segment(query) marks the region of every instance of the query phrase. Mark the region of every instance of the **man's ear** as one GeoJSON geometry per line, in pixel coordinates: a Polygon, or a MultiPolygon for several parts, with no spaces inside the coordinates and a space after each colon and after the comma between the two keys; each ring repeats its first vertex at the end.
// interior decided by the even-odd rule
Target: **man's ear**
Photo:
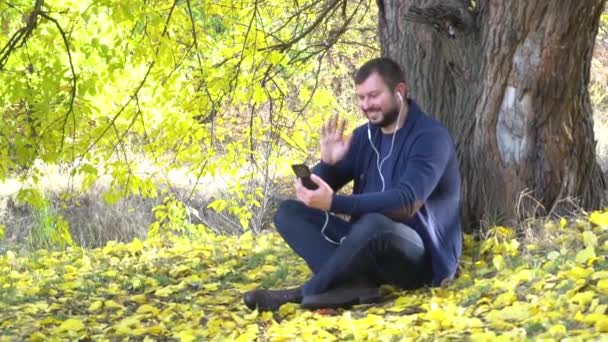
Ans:
{"type": "Polygon", "coordinates": [[[405,83],[401,82],[400,84],[399,82],[395,88],[395,92],[397,92],[401,95],[404,100],[407,98],[407,86],[405,83]]]}

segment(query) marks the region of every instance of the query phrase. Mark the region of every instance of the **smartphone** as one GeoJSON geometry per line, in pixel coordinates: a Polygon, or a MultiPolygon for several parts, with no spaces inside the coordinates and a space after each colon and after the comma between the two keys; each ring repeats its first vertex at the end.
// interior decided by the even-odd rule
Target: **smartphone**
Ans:
{"type": "Polygon", "coordinates": [[[301,179],[302,183],[307,189],[312,190],[316,190],[318,187],[318,185],[312,181],[310,177],[312,173],[311,172],[308,166],[304,164],[294,164],[293,163],[292,168],[296,176],[301,179]]]}

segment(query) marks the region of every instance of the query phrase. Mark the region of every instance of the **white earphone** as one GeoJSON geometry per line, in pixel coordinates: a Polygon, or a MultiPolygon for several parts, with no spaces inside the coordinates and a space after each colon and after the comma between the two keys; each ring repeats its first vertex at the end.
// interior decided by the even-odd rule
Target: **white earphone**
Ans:
{"type": "Polygon", "coordinates": [[[380,154],[378,150],[373,143],[371,137],[370,122],[368,121],[367,127],[368,139],[373,149],[377,156],[376,166],[382,183],[382,193],[385,189],[385,181],[384,177],[381,172],[382,166],[387,159],[391,156],[394,145],[395,138],[399,123],[402,111],[404,106],[404,102],[402,97],[399,92],[395,92],[399,99],[401,103],[401,107],[399,109],[397,120],[397,124],[394,130],[393,135],[391,142],[391,146],[387,155],[380,161],[380,154]]]}
{"type": "MultiPolygon", "coordinates": [[[[385,181],[383,176],[381,170],[383,163],[391,156],[394,145],[395,137],[401,115],[404,105],[403,98],[397,91],[396,93],[401,103],[401,106],[399,110],[397,121],[397,125],[394,130],[392,139],[391,144],[388,155],[380,161],[380,156],[379,152],[372,142],[371,135],[370,125],[369,120],[367,126],[367,131],[368,139],[371,145],[377,156],[377,160],[376,164],[381,179],[382,185],[382,191],[386,190],[385,189],[385,181]]],[[[329,216],[328,212],[325,212],[325,220],[323,225],[321,229],[321,233],[324,238],[329,242],[336,245],[341,245],[344,240],[347,236],[343,236],[339,241],[335,241],[329,237],[325,234],[325,230],[327,227],[329,219],[329,216]]]]}

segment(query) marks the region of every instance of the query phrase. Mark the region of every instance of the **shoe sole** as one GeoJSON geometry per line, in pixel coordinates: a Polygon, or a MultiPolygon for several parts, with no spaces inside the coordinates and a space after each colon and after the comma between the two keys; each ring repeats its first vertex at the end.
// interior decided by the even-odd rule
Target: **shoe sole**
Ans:
{"type": "Polygon", "coordinates": [[[353,305],[364,304],[369,304],[376,303],[382,300],[382,297],[377,288],[372,288],[368,289],[346,290],[335,290],[316,295],[305,296],[302,301],[301,308],[314,310],[324,308],[338,308],[349,307],[353,305]]]}

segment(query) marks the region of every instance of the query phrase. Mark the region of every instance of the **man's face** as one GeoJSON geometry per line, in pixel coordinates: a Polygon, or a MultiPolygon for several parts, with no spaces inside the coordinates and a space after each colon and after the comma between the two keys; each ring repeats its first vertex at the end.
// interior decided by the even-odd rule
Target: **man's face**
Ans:
{"type": "Polygon", "coordinates": [[[387,127],[396,121],[398,116],[399,108],[400,103],[393,89],[392,91],[377,72],[373,72],[366,80],[360,84],[356,85],[356,92],[359,102],[359,106],[371,123],[383,127],[387,127]]]}

